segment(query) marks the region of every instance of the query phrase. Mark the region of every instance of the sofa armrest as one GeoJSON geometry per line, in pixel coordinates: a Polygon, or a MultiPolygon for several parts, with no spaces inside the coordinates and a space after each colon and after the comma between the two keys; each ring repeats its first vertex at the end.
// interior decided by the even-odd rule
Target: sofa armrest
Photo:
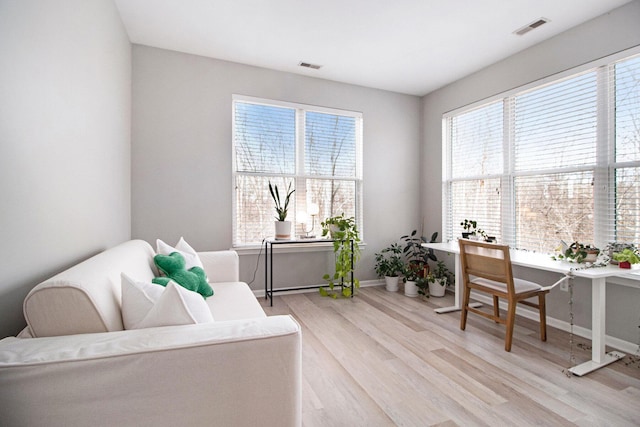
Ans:
{"type": "Polygon", "coordinates": [[[265,318],[92,334],[28,339],[11,338],[0,341],[0,408],[12,408],[2,414],[7,425],[170,425],[297,426],[301,424],[301,332],[299,326],[291,316],[273,316],[265,318]]]}
{"type": "Polygon", "coordinates": [[[203,264],[204,269],[210,283],[223,282],[239,282],[239,258],[236,252],[231,250],[227,250],[225,251],[216,251],[198,252],[198,255],[203,264]]]}

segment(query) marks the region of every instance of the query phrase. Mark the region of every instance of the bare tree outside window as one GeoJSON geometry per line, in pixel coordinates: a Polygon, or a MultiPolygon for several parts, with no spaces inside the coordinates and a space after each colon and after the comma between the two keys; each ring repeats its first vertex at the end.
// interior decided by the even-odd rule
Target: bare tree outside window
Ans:
{"type": "Polygon", "coordinates": [[[361,222],[361,208],[358,195],[362,184],[361,173],[358,169],[361,140],[360,131],[362,118],[359,113],[346,114],[328,111],[314,111],[312,107],[294,104],[283,105],[265,100],[258,102],[235,100],[234,105],[234,172],[235,176],[234,245],[251,245],[273,235],[273,204],[267,189],[269,180],[283,189],[290,183],[296,190],[295,203],[290,209],[287,219],[297,225],[296,234],[302,233],[303,225],[297,223],[297,211],[304,211],[310,202],[319,205],[320,215],[315,219],[318,225],[324,218],[344,213],[361,222]]]}

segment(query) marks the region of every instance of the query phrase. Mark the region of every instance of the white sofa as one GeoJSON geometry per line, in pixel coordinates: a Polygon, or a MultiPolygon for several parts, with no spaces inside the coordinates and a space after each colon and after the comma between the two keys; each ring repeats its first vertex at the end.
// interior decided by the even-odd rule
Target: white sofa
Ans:
{"type": "Polygon", "coordinates": [[[215,294],[206,300],[214,319],[211,323],[124,330],[121,312],[121,272],[144,281],[159,275],[153,263],[154,250],[142,240],[132,240],[105,251],[37,285],[26,297],[23,308],[28,327],[18,336],[0,340],[0,425],[5,426],[293,426],[301,425],[301,328],[291,316],[266,316],[247,284],[239,282],[237,253],[231,251],[205,252],[198,253],[215,294]]]}

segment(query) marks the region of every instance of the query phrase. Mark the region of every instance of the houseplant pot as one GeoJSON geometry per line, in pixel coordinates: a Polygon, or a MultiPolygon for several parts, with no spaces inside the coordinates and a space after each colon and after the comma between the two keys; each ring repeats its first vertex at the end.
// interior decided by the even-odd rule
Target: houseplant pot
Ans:
{"type": "Polygon", "coordinates": [[[274,201],[277,214],[275,225],[275,238],[278,240],[286,240],[291,239],[291,222],[286,220],[291,195],[296,191],[291,189],[291,182],[289,182],[285,198],[283,203],[281,203],[279,192],[277,185],[273,186],[269,180],[268,184],[270,193],[274,201]]]}
{"type": "Polygon", "coordinates": [[[429,296],[438,297],[443,297],[445,294],[447,280],[446,277],[441,278],[434,278],[434,280],[429,282],[429,296]]]}
{"type": "Polygon", "coordinates": [[[386,283],[385,289],[390,292],[397,292],[398,288],[399,280],[399,276],[385,276],[385,285],[386,283]]]}
{"type": "Polygon", "coordinates": [[[275,236],[276,240],[287,240],[291,239],[291,221],[275,221],[275,236]]]}
{"type": "Polygon", "coordinates": [[[443,297],[445,293],[448,280],[454,280],[453,275],[448,269],[446,265],[443,261],[438,261],[431,275],[429,282],[429,295],[436,297],[443,297]]]}
{"type": "Polygon", "coordinates": [[[405,267],[402,255],[402,249],[396,242],[375,255],[376,262],[375,266],[375,270],[379,277],[384,277],[387,291],[394,292],[398,291],[398,284],[399,276],[405,273],[405,267]]]}
{"type": "Polygon", "coordinates": [[[411,280],[407,280],[404,285],[404,295],[408,297],[417,297],[418,295],[418,288],[416,284],[416,281],[411,280]]]}
{"type": "Polygon", "coordinates": [[[619,264],[619,268],[630,269],[632,264],[640,263],[640,258],[637,254],[634,249],[629,248],[625,248],[622,252],[614,253],[613,257],[619,264]]]}

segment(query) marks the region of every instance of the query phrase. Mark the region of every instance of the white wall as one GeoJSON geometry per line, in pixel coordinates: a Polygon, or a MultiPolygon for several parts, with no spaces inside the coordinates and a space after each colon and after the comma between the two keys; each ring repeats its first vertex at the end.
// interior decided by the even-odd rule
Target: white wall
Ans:
{"type": "MultiPolygon", "coordinates": [[[[424,166],[421,187],[423,201],[422,208],[426,218],[426,229],[441,229],[442,219],[441,186],[442,177],[441,122],[443,113],[464,106],[500,93],[640,44],[640,1],[635,1],[622,7],[552,38],[423,97],[423,127],[422,162],[424,166]]],[[[638,321],[637,308],[640,303],[640,290],[611,286],[607,295],[607,334],[632,342],[638,341],[638,321]]],[[[576,281],[576,323],[590,329],[590,288],[586,282],[576,281]]],[[[548,298],[549,316],[568,321],[568,295],[559,291],[553,291],[548,298]]],[[[555,275],[546,275],[531,271],[522,274],[549,284],[556,280],[555,275]]]]}
{"type": "Polygon", "coordinates": [[[0,272],[0,337],[17,334],[24,325],[22,302],[28,291],[40,281],[101,250],[128,239],[130,235],[130,141],[131,47],[114,4],[108,0],[26,1],[0,0],[0,272]]]}
{"type": "MultiPolygon", "coordinates": [[[[173,243],[182,235],[199,250],[226,249],[232,245],[232,94],[238,94],[364,112],[364,230],[367,246],[363,252],[360,279],[373,279],[373,253],[420,225],[419,183],[420,98],[350,85],[143,46],[134,45],[133,54],[132,201],[132,236],[154,243],[157,237],[173,243]]],[[[327,267],[327,253],[278,256],[278,271],[285,272],[275,280],[281,285],[320,284],[327,267]]],[[[252,279],[256,264],[256,255],[241,255],[241,279],[248,282],[252,279]]],[[[261,289],[263,285],[262,264],[252,288],[261,289]]]]}

